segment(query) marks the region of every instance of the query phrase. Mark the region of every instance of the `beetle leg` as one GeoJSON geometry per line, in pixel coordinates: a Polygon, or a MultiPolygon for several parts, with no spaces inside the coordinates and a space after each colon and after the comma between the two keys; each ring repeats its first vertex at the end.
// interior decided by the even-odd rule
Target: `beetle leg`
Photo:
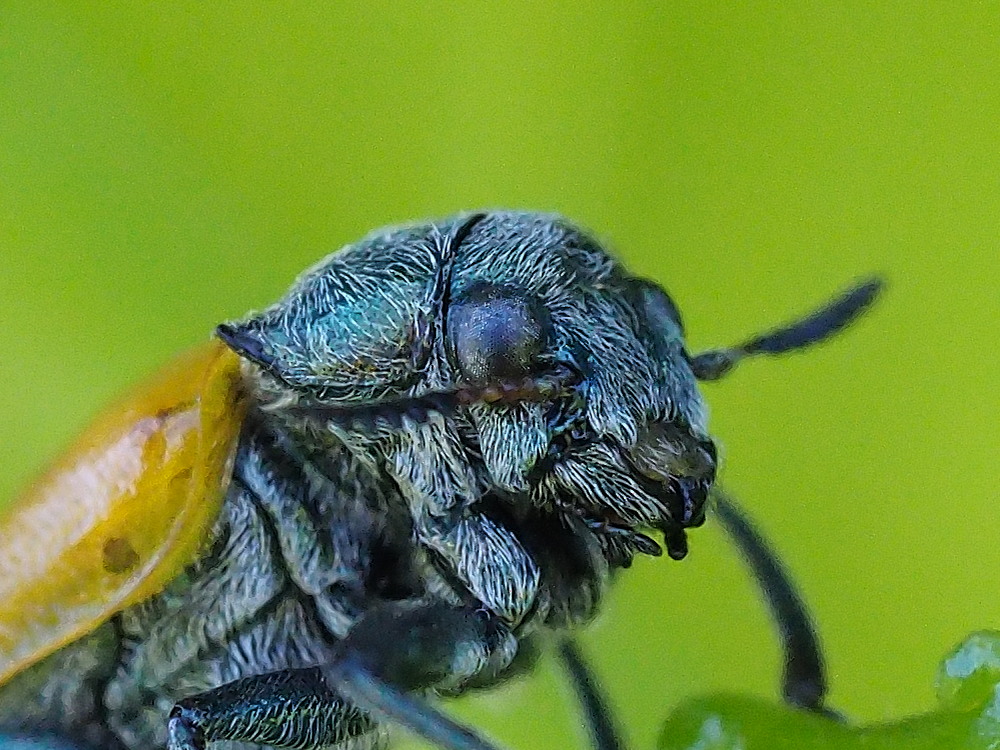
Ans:
{"type": "Polygon", "coordinates": [[[509,630],[493,613],[468,607],[454,607],[440,602],[430,603],[398,603],[373,610],[355,625],[341,644],[340,658],[322,668],[327,681],[354,704],[376,716],[400,725],[446,750],[494,750],[492,745],[407,692],[438,688],[453,689],[478,676],[500,673],[512,662],[518,644],[509,630]]]}
{"type": "Polygon", "coordinates": [[[784,700],[792,706],[822,713],[832,714],[823,704],[827,689],[824,661],[816,630],[804,603],[785,567],[742,510],[726,495],[717,489],[713,493],[713,507],[720,522],[750,568],[762,591],[779,632],[784,658],[784,670],[782,678],[782,692],[784,700]]]}
{"type": "Polygon", "coordinates": [[[494,746],[408,692],[454,688],[483,673],[500,673],[511,662],[517,645],[509,631],[495,616],[474,609],[427,602],[397,602],[373,609],[358,622],[338,646],[338,656],[332,663],[312,668],[281,671],[245,678],[180,701],[171,713],[168,750],[203,750],[213,741],[230,740],[259,743],[279,747],[311,748],[335,744],[376,730],[373,718],[399,724],[446,750],[497,750],[494,746]]]}
{"type": "Polygon", "coordinates": [[[591,750],[623,750],[626,746],[621,736],[604,694],[575,641],[567,636],[559,642],[559,653],[562,661],[570,676],[570,680],[585,717],[591,742],[591,750]]]}
{"type": "Polygon", "coordinates": [[[232,740],[284,747],[308,748],[330,745],[374,731],[374,723],[364,714],[346,703],[342,697],[326,686],[318,667],[280,671],[241,679],[183,700],[172,710],[168,725],[168,750],[202,750],[213,741],[232,740]]]}
{"type": "MultiPolygon", "coordinates": [[[[783,564],[746,515],[731,499],[716,489],[712,497],[714,510],[723,527],[751,569],[765,597],[780,634],[784,660],[782,691],[784,699],[789,705],[840,719],[837,713],[823,706],[827,687],[823,659],[817,633],[803,601],[783,564]]],[[[596,679],[576,643],[571,638],[564,638],[559,645],[559,653],[584,714],[593,750],[622,750],[625,746],[616,727],[612,713],[596,679]]]]}

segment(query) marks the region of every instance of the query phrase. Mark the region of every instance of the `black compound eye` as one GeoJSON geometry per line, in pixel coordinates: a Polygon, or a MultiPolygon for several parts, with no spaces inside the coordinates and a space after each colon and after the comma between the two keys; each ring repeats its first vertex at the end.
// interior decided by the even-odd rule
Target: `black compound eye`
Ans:
{"type": "Polygon", "coordinates": [[[551,323],[548,312],[538,299],[525,291],[483,282],[471,286],[453,299],[448,312],[449,345],[451,356],[465,378],[474,383],[497,383],[523,378],[537,369],[539,355],[544,351],[551,331],[551,323]]]}

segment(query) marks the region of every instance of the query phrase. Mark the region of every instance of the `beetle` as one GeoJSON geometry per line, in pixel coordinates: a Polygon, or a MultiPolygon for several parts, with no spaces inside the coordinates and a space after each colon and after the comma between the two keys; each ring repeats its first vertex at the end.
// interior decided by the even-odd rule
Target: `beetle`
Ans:
{"type": "MultiPolygon", "coordinates": [[[[660,555],[656,532],[673,559],[687,554],[686,530],[701,525],[715,480],[716,455],[696,381],[719,378],[745,357],[804,348],[845,327],[873,302],[882,284],[876,278],[860,283],[810,316],[734,347],[689,355],[678,308],[660,286],[629,274],[595,239],[558,215],[494,210],[383,229],[329,256],[301,275],[281,301],[256,314],[217,327],[217,336],[112,408],[0,518],[0,736],[51,740],[68,748],[199,750],[220,741],[231,747],[375,747],[386,724],[398,723],[451,750],[481,750],[492,746],[424,701],[425,693],[449,694],[498,682],[530,666],[533,642],[546,630],[569,628],[592,618],[614,571],[628,567],[636,555],[660,555]]],[[[804,649],[803,667],[788,680],[794,703],[822,706],[822,664],[804,649]]]]}

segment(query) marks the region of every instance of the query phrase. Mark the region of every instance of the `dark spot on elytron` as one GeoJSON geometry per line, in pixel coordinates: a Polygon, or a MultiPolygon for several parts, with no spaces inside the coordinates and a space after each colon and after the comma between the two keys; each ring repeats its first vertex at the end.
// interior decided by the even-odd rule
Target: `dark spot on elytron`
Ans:
{"type": "Polygon", "coordinates": [[[128,540],[120,537],[112,537],[107,540],[103,547],[103,567],[108,573],[119,574],[128,572],[135,568],[139,561],[139,556],[128,540]]]}
{"type": "Polygon", "coordinates": [[[192,400],[186,400],[185,402],[172,405],[160,409],[150,416],[149,421],[144,420],[144,424],[148,430],[150,438],[154,437],[156,433],[164,429],[165,425],[170,421],[183,412],[190,409],[192,405],[192,400]]]}

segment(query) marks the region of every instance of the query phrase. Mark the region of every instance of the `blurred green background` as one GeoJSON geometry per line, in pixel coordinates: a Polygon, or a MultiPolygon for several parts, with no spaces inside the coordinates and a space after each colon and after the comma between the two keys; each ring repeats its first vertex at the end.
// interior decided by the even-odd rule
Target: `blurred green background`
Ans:
{"type": "MultiPolygon", "coordinates": [[[[969,630],[1000,625],[1000,521],[997,484],[1000,291],[1000,6],[975,2],[701,3],[178,3],[41,3],[7,0],[0,8],[0,453],[0,502],[6,502],[117,391],[209,333],[215,323],[270,303],[307,264],[378,225],[484,206],[558,210],[594,229],[637,270],[666,284],[683,309],[694,349],[731,342],[809,308],[861,273],[884,271],[892,284],[884,304],[846,336],[810,354],[748,364],[723,383],[705,388],[725,460],[724,477],[784,554],[816,612],[828,650],[835,705],[854,718],[871,721],[930,708],[937,660],[969,630]]],[[[754,588],[717,529],[709,526],[693,534],[687,561],[642,561],[624,577],[584,640],[637,747],[652,747],[657,726],[679,699],[719,688],[776,697],[778,650],[754,588]]],[[[559,670],[549,662],[530,681],[460,702],[455,709],[516,749],[580,746],[559,670]]]]}

